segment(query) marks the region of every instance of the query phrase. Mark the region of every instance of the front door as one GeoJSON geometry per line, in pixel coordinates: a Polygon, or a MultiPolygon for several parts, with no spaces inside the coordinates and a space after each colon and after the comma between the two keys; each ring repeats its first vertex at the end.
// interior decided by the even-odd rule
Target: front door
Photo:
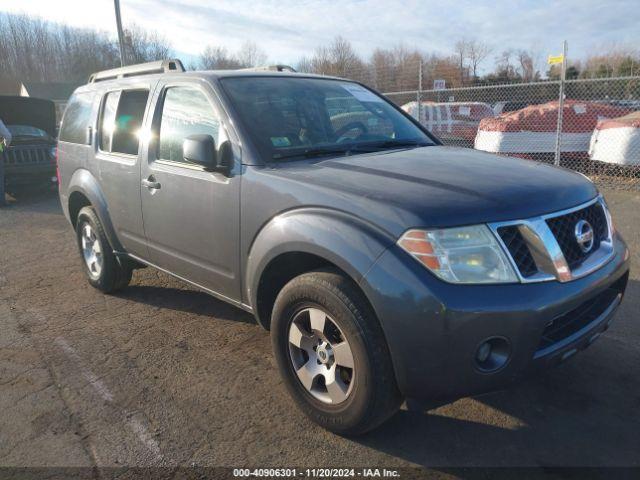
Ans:
{"type": "Polygon", "coordinates": [[[167,84],[157,90],[154,100],[155,111],[150,128],[150,137],[147,160],[142,163],[141,181],[142,185],[141,193],[144,227],[151,262],[159,267],[229,299],[240,299],[240,285],[238,272],[239,246],[239,190],[240,177],[232,174],[228,177],[220,173],[205,171],[203,167],[190,163],[183,158],[182,146],[185,137],[196,134],[207,134],[213,136],[217,147],[228,138],[220,121],[214,95],[209,87],[198,82],[181,81],[175,84],[167,84]]]}

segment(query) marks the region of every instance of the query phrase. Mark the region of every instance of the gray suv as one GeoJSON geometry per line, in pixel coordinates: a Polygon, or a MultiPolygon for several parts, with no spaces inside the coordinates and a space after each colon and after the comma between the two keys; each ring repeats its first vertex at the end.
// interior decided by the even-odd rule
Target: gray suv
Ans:
{"type": "Polygon", "coordinates": [[[342,434],[360,434],[389,419],[405,399],[412,409],[500,388],[528,374],[562,362],[589,345],[607,329],[626,289],[630,253],[613,223],[604,200],[591,181],[579,174],[540,163],[444,146],[412,118],[370,88],[342,79],[276,71],[184,72],[179,61],[173,60],[96,73],[71,97],[59,134],[60,201],[76,233],[82,264],[91,285],[108,294],[127,286],[136,267],[153,266],[255,315],[258,323],[270,331],[274,353],[285,385],[301,409],[321,426],[342,434]]]}

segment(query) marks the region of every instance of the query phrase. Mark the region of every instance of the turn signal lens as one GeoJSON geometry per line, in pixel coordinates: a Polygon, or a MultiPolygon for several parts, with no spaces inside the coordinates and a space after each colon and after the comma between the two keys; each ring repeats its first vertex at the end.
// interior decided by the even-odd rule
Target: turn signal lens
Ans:
{"type": "Polygon", "coordinates": [[[398,245],[440,278],[451,283],[480,284],[495,283],[516,283],[518,279],[506,255],[489,229],[484,225],[434,230],[409,230],[397,241],[398,245]]]}
{"type": "Polygon", "coordinates": [[[402,248],[413,255],[416,259],[422,263],[428,268],[432,270],[441,268],[437,256],[435,256],[433,247],[426,237],[426,233],[419,231],[410,231],[402,237],[398,243],[402,248]]]}

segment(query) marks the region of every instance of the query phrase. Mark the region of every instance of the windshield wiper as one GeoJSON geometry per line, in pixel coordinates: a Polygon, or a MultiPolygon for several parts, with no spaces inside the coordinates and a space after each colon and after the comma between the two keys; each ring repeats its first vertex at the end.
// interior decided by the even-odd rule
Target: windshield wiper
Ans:
{"type": "Polygon", "coordinates": [[[398,148],[405,148],[429,146],[433,145],[432,143],[421,140],[387,140],[381,142],[357,144],[353,146],[350,150],[359,152],[364,151],[374,151],[398,148]]]}
{"type": "Polygon", "coordinates": [[[294,158],[311,158],[328,155],[343,155],[348,156],[353,154],[357,154],[373,152],[390,149],[429,146],[434,144],[419,140],[388,140],[373,143],[351,144],[345,144],[343,148],[329,147],[323,147],[311,148],[293,153],[283,154],[273,154],[272,159],[278,161],[294,158]]]}
{"type": "Polygon", "coordinates": [[[312,158],[327,155],[337,155],[335,154],[348,155],[351,150],[348,148],[339,148],[327,147],[323,148],[319,147],[317,148],[311,148],[304,150],[296,152],[285,154],[279,154],[277,153],[272,156],[272,159],[278,161],[285,159],[296,158],[302,157],[303,158],[312,158]]]}

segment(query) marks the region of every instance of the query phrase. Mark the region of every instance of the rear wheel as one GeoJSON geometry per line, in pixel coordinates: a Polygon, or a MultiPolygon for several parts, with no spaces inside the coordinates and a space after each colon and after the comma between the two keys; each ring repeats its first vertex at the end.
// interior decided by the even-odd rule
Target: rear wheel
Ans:
{"type": "Polygon", "coordinates": [[[272,343],[281,374],[290,393],[303,412],[318,424],[331,431],[347,435],[361,434],[376,427],[396,412],[401,402],[385,340],[378,322],[357,286],[349,279],[334,271],[314,271],[295,278],[282,289],[275,302],[272,318],[272,343]]]}
{"type": "Polygon", "coordinates": [[[77,242],[83,263],[84,270],[90,284],[105,293],[110,293],[126,287],[130,282],[132,275],[132,268],[120,261],[114,253],[104,232],[103,226],[92,207],[84,207],[79,211],[76,227],[77,242]]]}

